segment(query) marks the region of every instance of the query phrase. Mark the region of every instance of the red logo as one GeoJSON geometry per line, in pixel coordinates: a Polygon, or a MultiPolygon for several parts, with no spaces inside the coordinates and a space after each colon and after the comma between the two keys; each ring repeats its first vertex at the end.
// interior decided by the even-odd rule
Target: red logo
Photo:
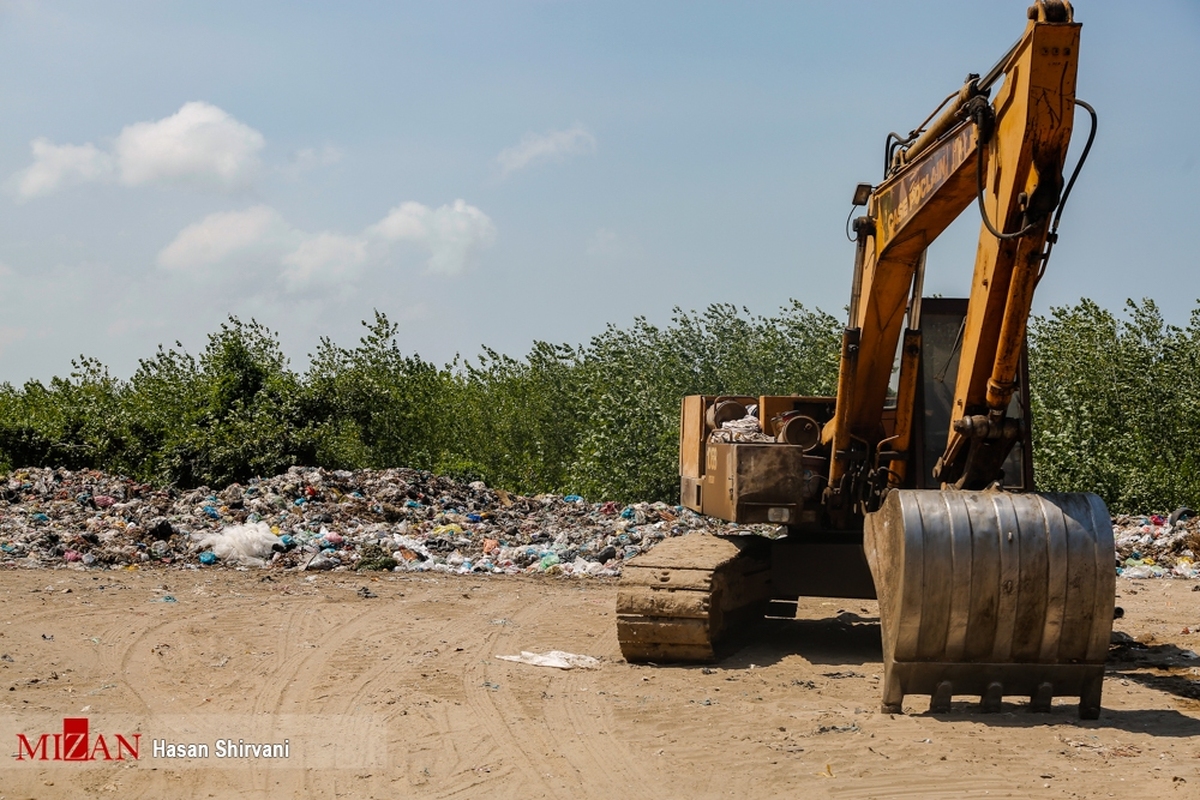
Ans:
{"type": "Polygon", "coordinates": [[[124,761],[128,757],[135,760],[139,759],[140,733],[130,735],[132,740],[120,734],[115,734],[111,740],[106,740],[103,734],[89,735],[89,718],[64,718],[62,733],[42,733],[33,743],[25,734],[17,733],[18,747],[16,761],[124,761]]]}

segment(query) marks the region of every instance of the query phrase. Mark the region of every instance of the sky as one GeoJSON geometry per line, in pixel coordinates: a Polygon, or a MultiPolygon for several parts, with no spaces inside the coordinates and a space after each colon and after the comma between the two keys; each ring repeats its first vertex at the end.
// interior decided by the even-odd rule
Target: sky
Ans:
{"type": "MultiPolygon", "coordinates": [[[[575,344],[641,316],[666,325],[674,312],[722,302],[770,315],[793,298],[841,317],[848,300],[854,254],[843,230],[855,184],[881,180],[885,134],[912,128],[971,72],[985,73],[1025,28],[1025,0],[977,2],[593,2],[53,2],[0,1],[0,383],[66,376],[79,355],[96,358],[125,379],[161,345],[197,352],[231,314],[275,330],[294,369],[303,369],[322,337],[353,347],[377,309],[399,326],[398,346],[440,365],[490,348],[519,357],[537,340],[575,344]]],[[[1200,2],[1169,0],[1138,6],[1107,0],[1077,0],[1075,17],[1083,26],[1076,93],[1101,115],[1096,143],[1065,212],[1054,257],[1034,299],[1036,314],[1088,297],[1119,313],[1127,298],[1153,298],[1169,323],[1185,325],[1200,296],[1195,213],[1185,205],[1199,177],[1196,131],[1200,131],[1200,2]]],[[[968,291],[980,221],[972,208],[929,251],[925,293],[959,297],[968,291]]],[[[1083,139],[1081,117],[1069,164],[1083,139]]]]}

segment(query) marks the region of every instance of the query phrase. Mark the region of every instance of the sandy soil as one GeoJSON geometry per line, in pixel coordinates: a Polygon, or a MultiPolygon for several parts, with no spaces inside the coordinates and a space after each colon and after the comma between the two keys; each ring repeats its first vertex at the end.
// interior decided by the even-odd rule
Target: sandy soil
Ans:
{"type": "Polygon", "coordinates": [[[1190,581],[1118,581],[1119,632],[1141,642],[1113,646],[1099,721],[1079,722],[1072,701],[1060,700],[1049,714],[1033,714],[1017,703],[989,715],[964,701],[949,714],[929,715],[927,698],[911,697],[905,716],[879,713],[881,657],[875,606],[857,601],[803,600],[796,620],[766,620],[743,649],[711,668],[632,666],[620,659],[614,628],[615,582],[245,572],[241,571],[6,572],[0,578],[0,738],[0,797],[263,797],[716,798],[1200,797],[1200,663],[1188,651],[1200,649],[1200,596],[1190,581]],[[93,738],[140,735],[137,760],[78,762],[20,760],[20,738],[61,731],[63,716],[87,716],[93,738]],[[555,649],[602,658],[596,670],[564,671],[498,660],[496,655],[555,649]],[[216,739],[289,743],[285,759],[215,757],[216,739]],[[210,745],[209,758],[171,758],[151,752],[154,742],[210,745]]]}

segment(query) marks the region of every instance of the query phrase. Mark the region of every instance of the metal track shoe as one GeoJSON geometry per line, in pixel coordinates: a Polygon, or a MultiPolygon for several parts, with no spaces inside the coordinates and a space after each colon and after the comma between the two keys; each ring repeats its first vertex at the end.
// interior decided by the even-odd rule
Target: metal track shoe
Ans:
{"type": "Polygon", "coordinates": [[[697,662],[710,661],[717,657],[722,639],[730,632],[763,616],[771,595],[769,541],[757,536],[715,536],[703,533],[692,533],[663,541],[647,553],[635,557],[624,567],[617,594],[617,632],[622,653],[628,661],[697,662]]]}

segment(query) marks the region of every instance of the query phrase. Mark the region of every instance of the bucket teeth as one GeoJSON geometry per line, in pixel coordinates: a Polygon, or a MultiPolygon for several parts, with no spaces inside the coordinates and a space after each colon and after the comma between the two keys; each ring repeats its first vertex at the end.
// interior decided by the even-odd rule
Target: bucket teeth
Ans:
{"type": "Polygon", "coordinates": [[[1004,688],[1002,684],[998,682],[991,682],[984,693],[981,697],[980,706],[981,710],[986,713],[998,713],[1001,709],[1004,692],[1004,688]]]}
{"type": "Polygon", "coordinates": [[[1093,720],[1098,719],[1101,708],[1101,701],[1103,674],[1101,673],[1090,679],[1087,684],[1080,693],[1079,718],[1086,720],[1093,720]]]}
{"type": "Polygon", "coordinates": [[[1044,682],[1039,685],[1035,694],[1031,697],[1030,704],[1030,711],[1041,713],[1050,712],[1054,693],[1054,685],[1048,682],[1044,682]]]}
{"type": "Polygon", "coordinates": [[[938,685],[934,693],[931,698],[930,707],[930,712],[935,713],[946,713],[950,711],[953,692],[953,684],[949,681],[942,681],[938,685]]]}

